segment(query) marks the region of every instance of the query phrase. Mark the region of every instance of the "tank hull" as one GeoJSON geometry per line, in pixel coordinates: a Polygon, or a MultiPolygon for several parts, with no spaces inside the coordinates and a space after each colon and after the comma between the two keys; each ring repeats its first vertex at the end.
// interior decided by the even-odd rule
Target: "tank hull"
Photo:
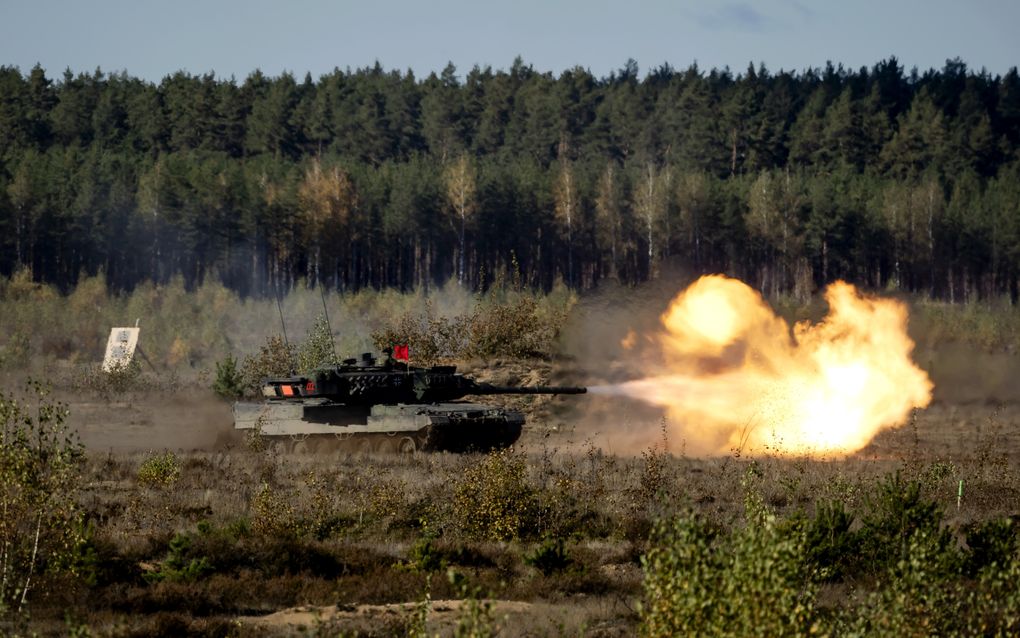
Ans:
{"type": "Polygon", "coordinates": [[[235,429],[256,432],[267,440],[290,451],[313,451],[339,449],[364,452],[467,451],[483,451],[508,447],[520,438],[525,419],[522,413],[477,403],[459,402],[359,406],[334,403],[327,400],[308,399],[257,403],[237,402],[233,406],[235,429]]]}

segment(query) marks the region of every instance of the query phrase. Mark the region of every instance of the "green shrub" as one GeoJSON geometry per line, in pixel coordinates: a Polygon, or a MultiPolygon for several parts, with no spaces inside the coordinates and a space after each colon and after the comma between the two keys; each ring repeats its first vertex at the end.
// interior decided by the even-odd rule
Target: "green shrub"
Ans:
{"type": "Polygon", "coordinates": [[[1001,563],[991,563],[978,573],[978,586],[970,590],[963,609],[968,625],[963,633],[970,635],[1001,636],[1020,636],[1020,589],[1017,585],[1020,581],[1020,556],[1015,552],[1001,563]]]}
{"type": "Polygon", "coordinates": [[[152,455],[146,458],[141,464],[138,471],[138,480],[140,484],[154,487],[167,488],[173,486],[180,477],[180,462],[174,452],[168,451],[160,455],[152,455]]]}
{"type": "Polygon", "coordinates": [[[225,399],[236,399],[240,397],[244,394],[244,384],[243,377],[237,367],[237,360],[229,354],[224,360],[216,363],[216,373],[212,389],[219,396],[225,399]]]}
{"type": "Polygon", "coordinates": [[[564,320],[561,315],[545,316],[540,312],[539,304],[533,297],[522,295],[507,301],[498,301],[491,294],[486,303],[479,304],[469,319],[470,340],[467,349],[469,355],[483,358],[504,357],[516,359],[549,356],[564,320]]]}
{"type": "Polygon", "coordinates": [[[989,567],[1006,565],[1017,553],[1020,548],[1020,531],[1015,521],[1010,518],[1002,518],[972,523],[964,528],[967,548],[965,570],[971,577],[989,567]]]}
{"type": "Polygon", "coordinates": [[[24,368],[30,362],[31,342],[27,331],[19,330],[12,330],[6,337],[6,342],[0,348],[0,368],[24,368]]]}
{"type": "Polygon", "coordinates": [[[859,568],[860,538],[850,530],[855,517],[845,511],[842,503],[837,501],[820,501],[817,506],[815,516],[807,522],[805,531],[806,539],[807,558],[828,580],[839,580],[859,568]]]}
{"type": "Polygon", "coordinates": [[[185,533],[178,533],[170,540],[167,556],[159,565],[158,570],[146,573],[145,578],[150,582],[168,581],[175,582],[195,582],[214,570],[206,556],[190,556],[193,543],[191,536],[185,533]]]}
{"type": "Polygon", "coordinates": [[[253,427],[245,431],[244,442],[248,449],[258,454],[264,454],[269,450],[270,446],[269,438],[263,435],[264,428],[267,418],[265,414],[260,414],[257,418],[253,427]]]}
{"type": "Polygon", "coordinates": [[[606,477],[608,467],[613,461],[607,463],[603,452],[588,441],[584,461],[579,464],[576,458],[569,455],[554,458],[554,452],[545,447],[538,482],[545,487],[540,493],[542,509],[544,532],[549,535],[567,537],[582,531],[587,538],[605,538],[612,534],[615,521],[609,516],[604,507],[609,492],[606,477]]]}
{"type": "Polygon", "coordinates": [[[426,532],[411,547],[408,554],[407,567],[414,571],[425,573],[432,573],[444,570],[447,564],[442,552],[437,548],[435,542],[436,538],[434,534],[426,532]]]}
{"type": "Polygon", "coordinates": [[[885,573],[878,589],[871,593],[863,604],[848,610],[844,620],[835,632],[839,635],[853,635],[909,637],[961,635],[964,621],[969,615],[966,603],[967,595],[959,580],[945,571],[940,543],[939,533],[926,529],[917,529],[907,538],[902,557],[885,573]]]}
{"type": "Polygon", "coordinates": [[[947,570],[955,569],[959,562],[959,554],[955,549],[952,533],[942,525],[942,510],[936,502],[924,499],[922,495],[922,484],[918,481],[904,481],[898,471],[883,480],[868,500],[859,535],[863,565],[874,572],[893,568],[901,561],[909,559],[909,550],[916,537],[933,544],[930,555],[939,557],[940,565],[947,570]]]}
{"type": "Polygon", "coordinates": [[[721,533],[694,515],[683,515],[671,521],[661,521],[655,525],[650,541],[650,549],[641,561],[644,572],[644,600],[640,609],[642,636],[807,636],[822,628],[815,604],[816,588],[812,571],[804,560],[805,538],[796,527],[779,527],[770,522],[752,523],[731,533],[721,533]]]}
{"type": "Polygon", "coordinates": [[[454,489],[454,512],[460,528],[471,537],[495,540],[508,540],[533,536],[539,531],[540,509],[535,489],[528,483],[526,458],[509,450],[493,451],[466,470],[454,489]]]}
{"type": "Polygon", "coordinates": [[[346,523],[343,517],[338,513],[338,491],[335,482],[313,471],[309,471],[304,478],[304,483],[308,493],[302,500],[306,505],[306,525],[313,536],[319,540],[323,540],[342,530],[346,523]]]}
{"type": "Polygon", "coordinates": [[[665,447],[660,449],[653,446],[641,452],[642,464],[642,470],[639,478],[638,493],[639,500],[646,504],[655,502],[663,498],[667,495],[671,482],[669,472],[671,457],[665,447]]]}
{"type": "Polygon", "coordinates": [[[449,583],[457,593],[462,602],[461,608],[457,618],[457,624],[453,634],[455,638],[487,638],[498,635],[501,629],[494,615],[492,602],[483,597],[481,588],[470,586],[464,576],[451,568],[447,573],[449,583]]]}
{"type": "Polygon", "coordinates": [[[935,346],[952,340],[974,344],[989,350],[1016,350],[1020,333],[1020,315],[1015,304],[1008,300],[953,303],[923,299],[911,305],[911,327],[917,326],[912,332],[924,335],[924,339],[935,346]]]}
{"type": "Polygon", "coordinates": [[[297,371],[303,374],[307,374],[321,367],[339,364],[334,346],[334,341],[324,314],[320,314],[317,318],[306,338],[301,343],[297,349],[297,371]]]}
{"type": "Polygon", "coordinates": [[[524,556],[524,562],[547,576],[566,570],[573,562],[565,550],[564,540],[560,538],[547,538],[530,553],[524,556]]]}
{"type": "Polygon", "coordinates": [[[405,620],[403,628],[403,635],[412,638],[429,638],[427,625],[429,616],[432,608],[431,589],[431,577],[427,577],[422,597],[405,620]]]}

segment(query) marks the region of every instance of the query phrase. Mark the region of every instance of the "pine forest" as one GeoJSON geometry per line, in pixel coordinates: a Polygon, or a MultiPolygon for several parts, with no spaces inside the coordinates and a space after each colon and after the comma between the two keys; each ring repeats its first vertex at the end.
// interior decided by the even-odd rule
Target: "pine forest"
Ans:
{"type": "Polygon", "coordinates": [[[999,77],[950,59],[941,70],[906,70],[894,57],[854,71],[835,64],[793,72],[750,66],[742,72],[661,66],[642,73],[633,59],[604,78],[577,67],[555,76],[516,59],[508,69],[446,67],[423,78],[383,67],[336,70],[319,78],[252,74],[242,81],[178,72],[155,84],[121,73],[52,74],[41,68],[0,67],[0,276],[27,270],[35,280],[69,291],[81,277],[102,274],[112,290],[129,291],[143,281],[162,283],[178,277],[191,289],[212,277],[243,296],[265,297],[302,283],[344,292],[367,288],[428,289],[452,279],[478,290],[511,271],[533,289],[548,290],[558,282],[583,290],[610,279],[629,286],[679,269],[692,275],[716,271],[745,279],[767,294],[808,294],[834,279],[956,302],[1008,295],[1015,303],[1020,279],[1020,78],[1015,67],[999,77]]]}

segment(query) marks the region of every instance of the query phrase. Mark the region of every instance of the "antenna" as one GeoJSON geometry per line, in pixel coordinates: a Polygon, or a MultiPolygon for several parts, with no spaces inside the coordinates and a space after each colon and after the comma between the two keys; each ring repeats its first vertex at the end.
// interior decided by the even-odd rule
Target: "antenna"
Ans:
{"type": "Polygon", "coordinates": [[[324,288],[320,281],[319,288],[323,306],[325,319],[329,333],[333,358],[332,365],[338,365],[339,363],[335,346],[335,341],[333,337],[325,296],[324,288]]]}
{"type": "MultiPolygon", "coordinates": [[[[280,296],[279,286],[277,284],[276,289],[276,301],[281,322],[281,325],[286,348],[289,357],[290,351],[289,340],[288,340],[280,296]]],[[[293,374],[293,362],[291,362],[291,371],[293,374]]]]}

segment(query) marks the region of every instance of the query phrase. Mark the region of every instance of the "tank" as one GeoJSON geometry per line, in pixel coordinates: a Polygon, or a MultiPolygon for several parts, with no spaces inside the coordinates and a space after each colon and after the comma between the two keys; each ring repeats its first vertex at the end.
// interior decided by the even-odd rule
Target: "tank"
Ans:
{"type": "Polygon", "coordinates": [[[263,403],[239,402],[233,406],[235,429],[256,430],[270,441],[288,451],[302,452],[342,448],[360,452],[483,451],[508,447],[520,438],[526,420],[522,412],[462,399],[483,395],[514,394],[581,394],[587,391],[584,387],[508,387],[478,382],[456,371],[456,365],[418,367],[393,359],[389,350],[381,362],[368,352],[359,359],[346,359],[339,365],[321,368],[309,375],[268,378],[262,384],[263,403]]]}

